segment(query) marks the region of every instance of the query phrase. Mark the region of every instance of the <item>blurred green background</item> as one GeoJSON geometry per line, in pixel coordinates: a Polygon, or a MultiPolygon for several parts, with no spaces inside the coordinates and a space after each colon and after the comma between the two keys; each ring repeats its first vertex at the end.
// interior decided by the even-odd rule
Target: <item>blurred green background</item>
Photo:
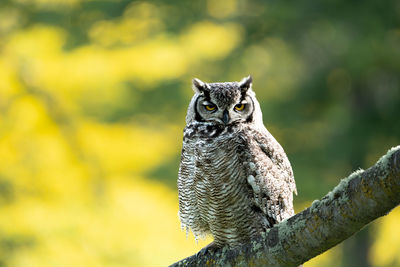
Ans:
{"type": "MultiPolygon", "coordinates": [[[[212,239],[207,239],[196,244],[192,236],[186,237],[179,224],[176,182],[185,114],[192,93],[191,78],[196,77],[209,82],[238,80],[250,74],[254,77],[253,87],[261,103],[265,125],[285,149],[293,166],[299,194],[294,200],[297,213],[324,195],[355,169],[369,167],[390,148],[400,143],[400,2],[394,0],[336,1],[218,0],[199,1],[53,0],[1,0],[0,5],[0,266],[165,266],[196,252],[212,239]]],[[[398,208],[387,216],[378,220],[340,245],[305,264],[305,266],[400,266],[400,212],[398,208]]]]}

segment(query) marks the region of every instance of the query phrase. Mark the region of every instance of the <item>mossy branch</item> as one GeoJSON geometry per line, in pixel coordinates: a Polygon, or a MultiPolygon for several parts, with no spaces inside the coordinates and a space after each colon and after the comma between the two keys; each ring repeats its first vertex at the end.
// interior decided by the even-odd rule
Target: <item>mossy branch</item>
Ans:
{"type": "Polygon", "coordinates": [[[290,218],[276,225],[258,238],[236,249],[223,248],[215,250],[203,249],[198,253],[170,266],[297,266],[329,249],[348,238],[373,220],[386,214],[400,203],[400,146],[393,148],[374,165],[365,171],[361,170],[355,172],[340,182],[335,188],[320,200],[314,201],[310,207],[290,218]]]}

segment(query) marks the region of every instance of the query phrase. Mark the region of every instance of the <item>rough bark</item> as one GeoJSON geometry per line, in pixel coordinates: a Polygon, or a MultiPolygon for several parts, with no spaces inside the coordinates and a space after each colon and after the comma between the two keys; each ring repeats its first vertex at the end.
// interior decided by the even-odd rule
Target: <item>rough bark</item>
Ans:
{"type": "Polygon", "coordinates": [[[386,214],[400,203],[400,146],[393,148],[374,165],[366,170],[358,170],[342,180],[335,188],[320,200],[315,200],[310,207],[290,218],[276,225],[258,238],[236,249],[223,248],[214,250],[203,249],[198,253],[170,266],[296,266],[303,263],[338,244],[358,231],[373,220],[386,214]]]}

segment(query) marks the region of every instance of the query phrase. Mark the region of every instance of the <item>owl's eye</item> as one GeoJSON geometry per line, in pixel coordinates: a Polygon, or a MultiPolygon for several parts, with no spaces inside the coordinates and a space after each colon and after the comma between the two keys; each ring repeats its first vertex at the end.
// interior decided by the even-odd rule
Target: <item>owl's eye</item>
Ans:
{"type": "Polygon", "coordinates": [[[207,104],[209,105],[205,105],[206,110],[210,111],[214,111],[216,108],[216,106],[211,104],[207,104]]]}
{"type": "Polygon", "coordinates": [[[241,103],[242,104],[239,104],[235,105],[234,109],[238,111],[242,111],[244,109],[245,105],[241,103]]]}

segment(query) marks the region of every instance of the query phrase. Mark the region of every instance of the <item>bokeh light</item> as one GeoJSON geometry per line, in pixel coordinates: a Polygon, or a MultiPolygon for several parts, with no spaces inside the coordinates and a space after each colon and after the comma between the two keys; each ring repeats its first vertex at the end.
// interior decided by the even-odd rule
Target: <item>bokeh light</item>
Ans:
{"type": "MultiPolygon", "coordinates": [[[[400,4],[396,1],[367,1],[362,4],[343,0],[320,3],[304,1],[294,3],[254,0],[205,1],[49,0],[4,0],[0,5],[0,266],[165,266],[195,253],[211,241],[211,237],[197,242],[180,229],[176,183],[186,108],[192,94],[191,79],[195,77],[205,81],[233,81],[252,74],[254,88],[261,103],[265,125],[284,147],[293,165],[299,194],[295,199],[296,212],[300,211],[325,194],[343,178],[358,168],[367,168],[390,148],[400,143],[400,4]]],[[[400,266],[400,241],[397,224],[400,214],[399,207],[342,244],[308,262],[304,266],[354,266],[355,260],[362,266],[400,266]]]]}

